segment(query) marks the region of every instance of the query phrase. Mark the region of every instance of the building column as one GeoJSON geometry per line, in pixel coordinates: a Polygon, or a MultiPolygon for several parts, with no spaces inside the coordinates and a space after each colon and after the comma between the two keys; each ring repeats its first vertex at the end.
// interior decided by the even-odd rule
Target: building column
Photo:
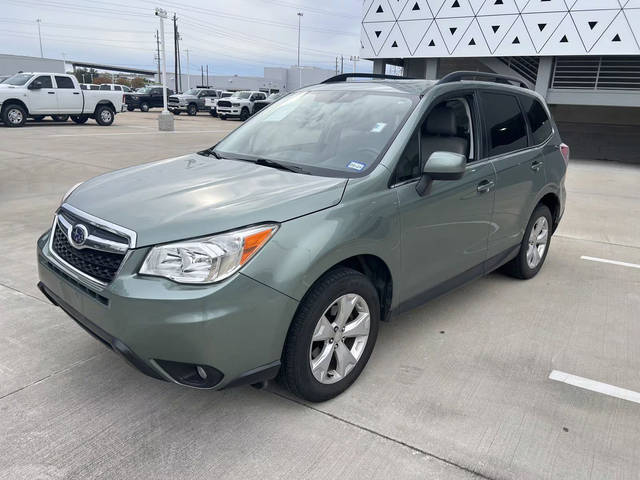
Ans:
{"type": "Polygon", "coordinates": [[[538,71],[535,88],[535,91],[545,98],[549,89],[553,66],[553,61],[554,57],[540,57],[539,62],[538,71]]]}
{"type": "Polygon", "coordinates": [[[425,78],[428,80],[438,80],[438,72],[440,60],[439,58],[426,58],[426,74],[425,78]]]}
{"type": "Polygon", "coordinates": [[[375,59],[373,62],[373,73],[376,74],[385,74],[386,72],[386,62],[382,59],[375,59]]]}

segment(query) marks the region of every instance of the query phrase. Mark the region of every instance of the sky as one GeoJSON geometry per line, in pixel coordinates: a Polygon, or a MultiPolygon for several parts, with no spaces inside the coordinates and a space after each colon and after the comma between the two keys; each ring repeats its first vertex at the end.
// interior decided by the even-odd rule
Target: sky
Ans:
{"type": "MultiPolygon", "coordinates": [[[[171,18],[176,13],[181,41],[182,73],[187,71],[186,50],[189,50],[190,73],[200,75],[200,65],[209,65],[209,74],[262,76],[264,66],[287,67],[297,64],[298,12],[302,12],[301,23],[301,64],[334,69],[337,55],[345,55],[345,72],[353,69],[348,57],[358,54],[360,45],[360,21],[362,0],[159,0],[1,0],[2,12],[0,19],[0,53],[21,55],[40,56],[36,18],[40,19],[44,57],[153,69],[157,68],[154,58],[156,50],[156,31],[159,27],[159,19],[154,15],[155,7],[165,8],[171,18]]],[[[173,21],[165,21],[165,37],[167,41],[167,71],[174,71],[173,21]]],[[[362,60],[356,64],[359,71],[371,71],[371,62],[362,60]]]]}

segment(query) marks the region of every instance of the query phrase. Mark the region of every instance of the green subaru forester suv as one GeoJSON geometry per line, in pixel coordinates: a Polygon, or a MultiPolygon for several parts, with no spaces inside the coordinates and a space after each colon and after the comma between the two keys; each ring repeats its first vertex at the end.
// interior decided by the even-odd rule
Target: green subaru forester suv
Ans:
{"type": "Polygon", "coordinates": [[[277,377],[295,394],[310,401],[322,401],[340,394],[360,375],[373,351],[380,322],[501,267],[516,278],[529,279],[541,270],[565,206],[565,178],[569,154],[542,98],[511,77],[458,71],[438,81],[398,79],[380,75],[345,74],[297,91],[270,105],[207,151],[120,170],[88,180],[66,194],[54,217],[53,227],[38,240],[39,289],[84,328],[146,375],[196,388],[219,389],[242,384],[260,384],[277,377]]]}

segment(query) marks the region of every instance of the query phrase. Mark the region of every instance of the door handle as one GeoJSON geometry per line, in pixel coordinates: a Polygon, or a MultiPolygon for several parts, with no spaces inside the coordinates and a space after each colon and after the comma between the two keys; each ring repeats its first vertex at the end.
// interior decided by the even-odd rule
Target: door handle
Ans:
{"type": "Polygon", "coordinates": [[[49,91],[49,92],[46,93],[50,94],[55,94],[55,92],[54,92],[49,91]]]}
{"type": "Polygon", "coordinates": [[[81,93],[77,92],[73,92],[74,95],[78,95],[81,93]]]}
{"type": "Polygon", "coordinates": [[[477,185],[477,192],[480,193],[487,193],[491,191],[495,185],[494,181],[485,180],[483,181],[477,185]]]}
{"type": "Polygon", "coordinates": [[[543,165],[543,162],[539,161],[534,161],[531,165],[531,169],[536,172],[540,170],[540,169],[543,165]]]}

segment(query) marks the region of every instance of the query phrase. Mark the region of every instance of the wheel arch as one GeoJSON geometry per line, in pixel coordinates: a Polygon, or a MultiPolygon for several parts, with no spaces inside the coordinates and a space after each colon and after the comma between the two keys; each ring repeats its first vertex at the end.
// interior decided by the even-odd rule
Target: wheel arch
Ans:
{"type": "Polygon", "coordinates": [[[539,201],[538,205],[542,204],[548,207],[552,215],[553,223],[552,230],[554,233],[559,223],[559,217],[561,209],[560,200],[557,194],[553,192],[546,193],[539,201]]]}
{"type": "Polygon", "coordinates": [[[100,100],[97,104],[94,110],[94,116],[97,111],[98,108],[105,105],[109,107],[113,110],[114,114],[116,113],[116,109],[114,105],[111,101],[107,100],[100,100]]]}
{"type": "Polygon", "coordinates": [[[27,115],[30,115],[29,110],[27,106],[22,100],[15,98],[11,98],[11,99],[4,100],[0,109],[0,112],[4,112],[4,110],[8,107],[12,105],[18,105],[20,106],[26,111],[27,115]]]}

